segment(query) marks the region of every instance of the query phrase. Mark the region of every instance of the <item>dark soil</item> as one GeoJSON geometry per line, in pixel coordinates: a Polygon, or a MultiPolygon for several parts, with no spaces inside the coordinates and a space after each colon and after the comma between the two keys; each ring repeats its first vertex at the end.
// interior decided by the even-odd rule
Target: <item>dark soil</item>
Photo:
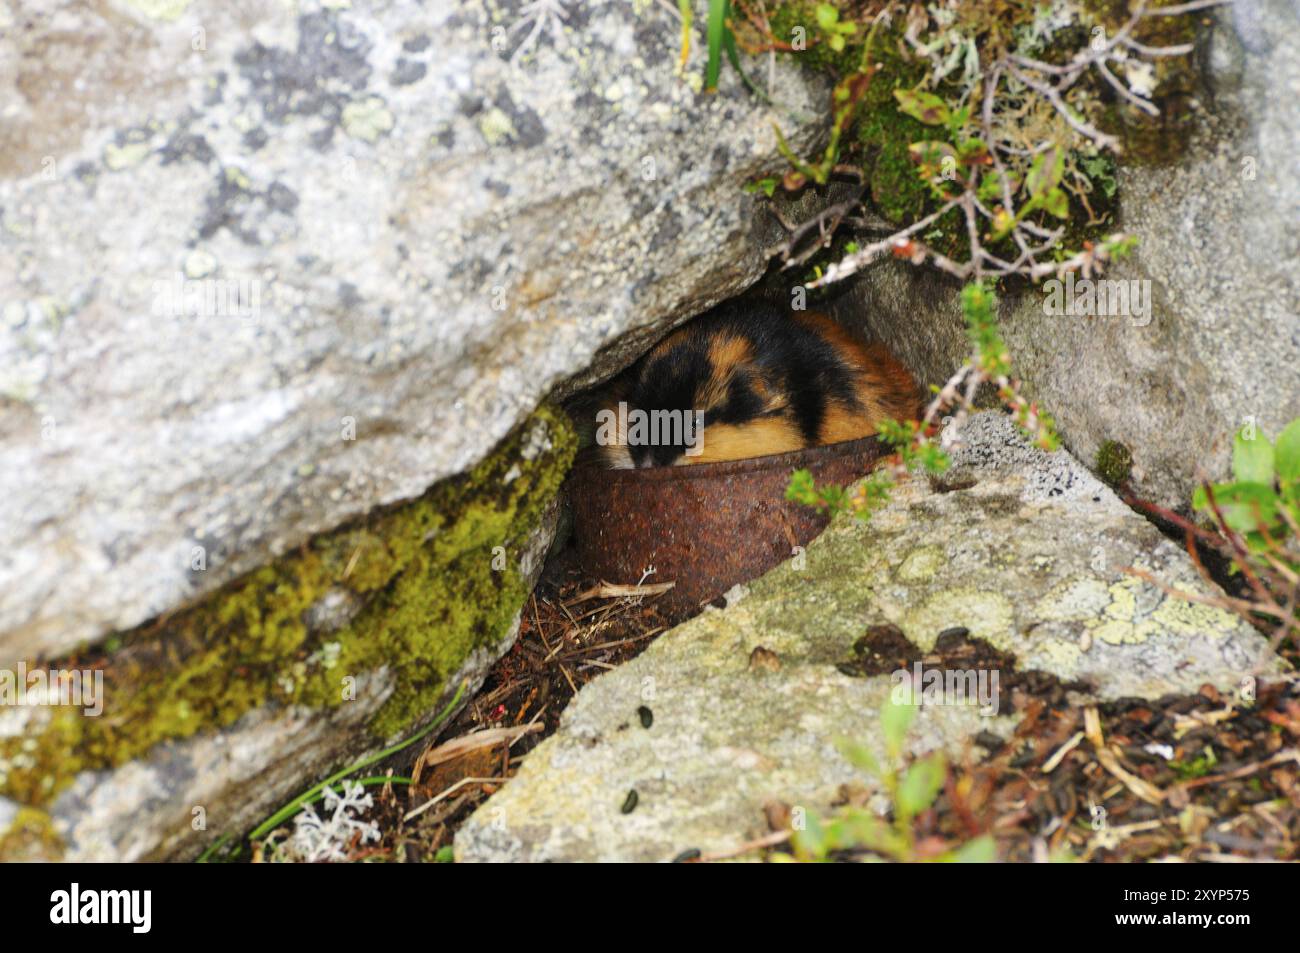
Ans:
{"type": "Polygon", "coordinates": [[[655,596],[608,598],[592,595],[599,582],[579,574],[567,552],[550,566],[526,606],[517,642],[493,667],[480,690],[440,735],[420,752],[404,753],[389,766],[398,775],[413,776],[415,783],[404,789],[395,786],[372,815],[383,831],[383,844],[365,853],[408,862],[447,860],[454,832],[499,785],[514,774],[520,759],[557,728],[561,714],[578,690],[593,678],[640,653],[655,636],[694,613],[665,616],[655,607],[655,596]],[[448,741],[487,729],[531,726],[535,727],[508,746],[505,742],[469,751],[426,772],[411,772],[420,757],[448,741]],[[439,802],[411,820],[404,820],[410,811],[436,798],[439,802]]]}

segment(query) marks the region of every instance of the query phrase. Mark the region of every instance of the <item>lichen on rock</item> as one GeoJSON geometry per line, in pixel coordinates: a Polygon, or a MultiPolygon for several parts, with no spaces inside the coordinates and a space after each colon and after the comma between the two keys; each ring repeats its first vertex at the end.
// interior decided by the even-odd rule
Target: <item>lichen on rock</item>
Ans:
{"type": "Polygon", "coordinates": [[[1123,571],[1127,565],[1145,565],[1168,583],[1197,593],[1205,590],[1185,553],[1122,503],[1065,451],[1047,454],[1030,446],[1001,413],[980,413],[965,424],[950,484],[932,485],[920,477],[899,485],[891,501],[865,524],[843,515],[807,547],[802,562],[790,561],[728,594],[726,609],[711,609],[659,637],[642,655],[585,686],[566,712],[559,730],[527,756],[518,775],[479,809],[456,836],[460,860],[669,860],[685,849],[727,852],[768,832],[763,807],[774,798],[813,812],[825,811],[843,784],[868,782],[835,749],[846,738],[883,756],[877,711],[889,696],[895,673],[863,673],[843,664],[866,633],[892,626],[921,652],[932,653],[946,631],[989,643],[1009,662],[998,662],[1005,705],[982,708],[968,697],[921,705],[911,754],[941,749],[953,753],[982,731],[1005,737],[1017,720],[1004,687],[1011,672],[1044,672],[1095,701],[1194,693],[1205,683],[1230,692],[1251,674],[1281,669],[1263,637],[1242,620],[1212,607],[1191,605],[1123,571]],[[757,672],[748,662],[760,647],[779,663],[757,672]],[[651,729],[634,727],[639,704],[654,710],[651,729]],[[628,790],[638,791],[637,809],[628,816],[619,811],[628,790]]]}
{"type": "Polygon", "coordinates": [[[469,473],[435,485],[423,496],[322,536],[231,584],[187,610],[120,635],[114,651],[54,661],[50,668],[99,666],[105,673],[105,710],[99,718],[65,707],[34,710],[20,733],[0,734],[0,794],[30,807],[45,807],[82,772],[111,769],[147,755],[156,745],[231,726],[248,713],[267,706],[331,708],[352,702],[367,683],[384,692],[383,700],[364,700],[374,708],[366,730],[377,742],[392,738],[429,713],[448,688],[448,681],[477,650],[500,651],[530,585],[519,564],[520,554],[557,492],[577,445],[569,422],[561,413],[545,406],[469,473]],[[362,677],[381,669],[386,678],[365,683],[362,677]]]}

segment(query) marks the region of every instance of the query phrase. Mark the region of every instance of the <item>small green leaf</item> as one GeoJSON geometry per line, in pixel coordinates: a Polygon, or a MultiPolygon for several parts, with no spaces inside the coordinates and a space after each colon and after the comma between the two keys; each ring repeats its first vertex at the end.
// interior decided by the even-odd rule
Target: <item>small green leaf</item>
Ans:
{"type": "Polygon", "coordinates": [[[820,821],[815,814],[809,813],[804,829],[795,831],[792,837],[792,845],[797,855],[810,860],[824,860],[829,850],[827,834],[820,821]]]}
{"type": "Polygon", "coordinates": [[[1300,417],[1287,424],[1277,439],[1275,450],[1275,465],[1278,477],[1283,483],[1300,485],[1300,417]]]}
{"type": "Polygon", "coordinates": [[[950,120],[951,114],[947,104],[936,95],[915,90],[896,90],[893,94],[898,101],[900,111],[928,125],[936,125],[945,124],[950,120]]]}
{"type": "Polygon", "coordinates": [[[961,863],[995,863],[997,859],[996,845],[992,836],[986,834],[969,841],[951,855],[950,862],[961,863]]]}
{"type": "Polygon", "coordinates": [[[817,501],[814,477],[808,469],[800,469],[793,472],[785,494],[787,500],[805,505],[814,505],[817,501]]]}
{"type": "Polygon", "coordinates": [[[942,752],[934,752],[924,758],[915,762],[907,771],[899,785],[896,807],[906,818],[914,817],[931,806],[943,785],[946,775],[946,764],[942,752]]]}
{"type": "Polygon", "coordinates": [[[897,855],[906,850],[906,846],[884,820],[869,812],[861,810],[850,810],[844,817],[842,836],[845,846],[858,846],[883,853],[897,855]]]}
{"type": "Polygon", "coordinates": [[[957,151],[963,161],[969,164],[982,163],[989,157],[989,150],[987,144],[979,138],[973,138],[962,141],[957,151]]]}
{"type": "Polygon", "coordinates": [[[847,759],[857,767],[861,768],[878,778],[882,775],[882,769],[874,754],[867,748],[855,742],[843,741],[840,745],[840,749],[847,759]]]}
{"type": "MultiPolygon", "coordinates": [[[[1215,501],[1228,527],[1238,532],[1247,533],[1272,525],[1277,521],[1279,500],[1271,485],[1240,482],[1228,484],[1221,484],[1213,486],[1215,501]]],[[[1203,487],[1198,487],[1193,498],[1194,507],[1206,511],[1210,510],[1208,497],[1203,487]]]]}
{"type": "Polygon", "coordinates": [[[916,714],[916,706],[908,704],[897,704],[890,700],[883,706],[881,718],[884,741],[891,757],[896,757],[902,752],[903,742],[916,714]]]}
{"type": "Polygon", "coordinates": [[[829,30],[833,28],[837,25],[839,17],[839,10],[833,5],[829,3],[819,3],[816,8],[815,14],[818,25],[824,30],[829,30]]]}
{"type": "Polygon", "coordinates": [[[1271,485],[1274,479],[1274,449],[1271,443],[1255,429],[1249,438],[1245,427],[1235,436],[1233,450],[1233,472],[1236,481],[1240,483],[1255,483],[1271,485]]]}
{"type": "Polygon", "coordinates": [[[1064,170],[1065,151],[1058,147],[1053,147],[1035,157],[1025,180],[1025,186],[1029,195],[1034,198],[1044,195],[1060,183],[1064,170]]]}
{"type": "Polygon", "coordinates": [[[1058,218],[1065,219],[1069,216],[1068,199],[1066,194],[1060,187],[1054,187],[1047,194],[1044,200],[1043,206],[1047,212],[1058,218]]]}

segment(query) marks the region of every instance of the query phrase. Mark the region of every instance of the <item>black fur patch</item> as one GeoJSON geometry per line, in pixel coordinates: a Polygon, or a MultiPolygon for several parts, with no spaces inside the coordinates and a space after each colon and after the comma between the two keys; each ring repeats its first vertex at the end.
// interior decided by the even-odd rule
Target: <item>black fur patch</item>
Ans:
{"type": "MultiPolygon", "coordinates": [[[[861,409],[855,390],[853,373],[833,343],[789,314],[772,307],[758,307],[741,313],[713,315],[696,321],[675,332],[667,349],[651,352],[629,371],[625,397],[630,409],[652,410],[703,411],[706,434],[709,423],[741,424],[774,413],[789,415],[809,446],[816,443],[830,402],[837,402],[849,410],[861,409]],[[726,371],[725,397],[720,406],[700,406],[711,379],[719,375],[710,353],[716,341],[735,337],[749,342],[752,359],[726,371]],[[763,389],[788,409],[772,412],[754,384],[757,378],[763,380],[763,389]]],[[[633,462],[642,466],[648,457],[656,465],[669,465],[685,450],[683,446],[630,446],[633,462]]]]}

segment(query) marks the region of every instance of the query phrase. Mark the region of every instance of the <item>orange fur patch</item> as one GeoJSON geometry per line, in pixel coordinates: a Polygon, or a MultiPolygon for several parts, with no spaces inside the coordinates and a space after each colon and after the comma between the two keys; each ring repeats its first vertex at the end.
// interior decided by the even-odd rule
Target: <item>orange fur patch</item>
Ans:
{"type": "Polygon", "coordinates": [[[709,358],[717,374],[729,377],[739,365],[749,363],[753,358],[752,346],[749,341],[741,337],[719,334],[710,341],[709,358]]]}
{"type": "Polygon", "coordinates": [[[828,405],[818,436],[818,444],[828,444],[861,438],[876,433],[876,422],[881,418],[873,418],[857,409],[851,409],[836,401],[828,405]]]}
{"type": "Polygon", "coordinates": [[[920,391],[910,372],[881,344],[864,345],[846,329],[825,315],[815,312],[795,314],[795,320],[817,333],[832,345],[840,359],[854,374],[854,391],[864,412],[855,412],[832,401],[819,434],[819,443],[832,443],[873,434],[880,420],[889,419],[911,420],[919,418],[922,406],[920,391]]]}
{"type": "Polygon", "coordinates": [[[752,361],[753,355],[749,341],[739,337],[719,334],[710,339],[708,352],[709,374],[700,384],[696,397],[696,409],[708,411],[724,404],[727,399],[729,386],[737,368],[752,361]]]}
{"type": "Polygon", "coordinates": [[[740,424],[708,424],[706,415],[701,454],[694,456],[683,456],[679,462],[688,465],[741,459],[803,449],[806,444],[796,425],[791,421],[781,417],[766,417],[740,424]]]}

